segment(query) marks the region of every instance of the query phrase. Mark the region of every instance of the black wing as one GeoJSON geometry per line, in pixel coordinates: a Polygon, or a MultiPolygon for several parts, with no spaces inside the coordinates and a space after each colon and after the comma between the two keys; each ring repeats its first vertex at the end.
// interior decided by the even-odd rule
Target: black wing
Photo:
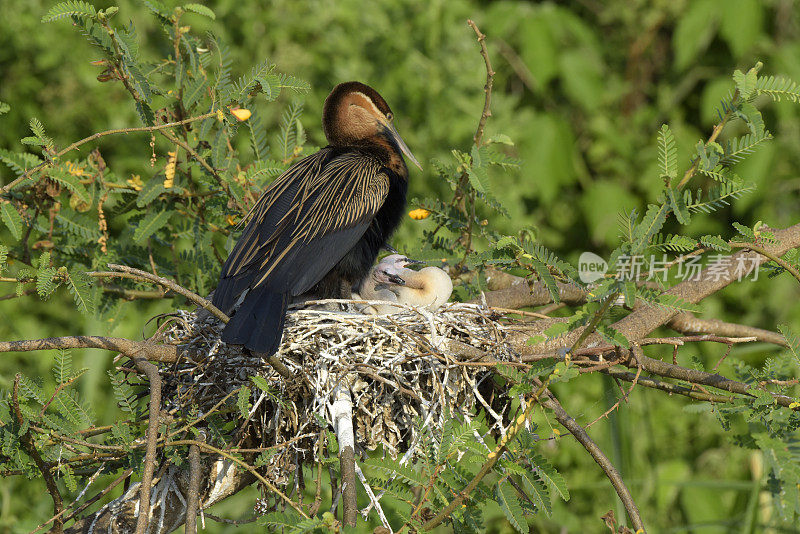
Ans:
{"type": "Polygon", "coordinates": [[[389,189],[389,180],[382,164],[372,156],[355,150],[342,153],[328,147],[300,161],[273,182],[249,213],[249,221],[223,268],[220,283],[214,294],[213,303],[225,312],[229,311],[244,290],[262,287],[276,293],[300,294],[310,289],[357,243],[384,202],[389,189]]]}

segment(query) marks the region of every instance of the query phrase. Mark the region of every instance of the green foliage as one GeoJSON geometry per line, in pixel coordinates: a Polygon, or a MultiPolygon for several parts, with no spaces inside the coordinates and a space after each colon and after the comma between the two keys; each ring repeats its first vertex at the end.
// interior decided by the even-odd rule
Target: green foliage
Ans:
{"type": "Polygon", "coordinates": [[[769,76],[760,78],[756,82],[754,92],[757,94],[765,94],[771,96],[775,101],[779,102],[784,98],[796,103],[800,102],[800,87],[796,82],[784,77],[769,76]]]}
{"type": "MultiPolygon", "coordinates": [[[[414,256],[479,270],[474,283],[458,284],[459,298],[475,297],[485,288],[480,271],[488,263],[541,283],[557,301],[559,284],[580,284],[572,263],[581,251],[594,250],[610,259],[643,254],[649,271],[649,251],[683,254],[703,248],[729,253],[729,242],[764,239],[752,219],[783,225],[797,204],[791,185],[798,152],[797,111],[788,105],[769,106],[768,100],[798,102],[798,85],[783,76],[759,76],[759,68],[728,73],[760,54],[768,65],[798,77],[797,39],[766,20],[779,20],[778,7],[748,0],[721,9],[710,1],[657,5],[608,2],[593,7],[499,2],[486,6],[467,1],[412,8],[389,2],[342,2],[321,11],[287,0],[260,7],[223,0],[210,9],[198,3],[176,9],[145,0],[161,32],[126,5],[121,7],[128,25],[112,25],[114,9],[101,12],[83,1],[56,4],[43,19],[57,22],[42,29],[26,22],[35,7],[19,6],[0,25],[10,57],[26,58],[21,67],[3,64],[7,105],[1,103],[0,160],[7,166],[6,183],[41,164],[42,168],[2,195],[0,261],[10,294],[36,293],[24,301],[9,299],[7,310],[23,309],[34,318],[5,325],[4,339],[51,336],[51,324],[67,316],[78,331],[111,327],[109,309],[133,309],[140,318],[184,303],[122,304],[110,289],[153,289],[134,281],[89,279],[81,274],[115,260],[172,278],[204,295],[212,289],[241,217],[274,177],[325,139],[318,127],[302,127],[318,123],[322,100],[333,82],[356,77],[375,85],[393,106],[399,128],[426,170],[412,174],[410,189],[430,217],[420,222],[404,221],[393,245],[414,256]],[[114,127],[177,121],[209,113],[210,117],[166,130],[211,166],[157,132],[151,153],[146,133],[105,137],[99,146],[109,163],[88,149],[55,156],[55,152],[86,134],[114,127]],[[481,147],[471,142],[483,97],[481,63],[472,37],[461,28],[467,14],[479,18],[496,72],[492,113],[481,147]],[[305,108],[280,98],[283,88],[309,94],[305,108]],[[243,125],[229,114],[231,104],[254,112],[243,125]],[[169,152],[176,152],[174,182],[166,186],[169,152]],[[278,71],[277,65],[304,74],[314,86],[278,71]],[[715,123],[722,127],[714,142],[705,141],[715,123]],[[641,57],[629,52],[647,35],[641,57]],[[678,182],[696,161],[696,169],[686,184],[678,182]],[[614,212],[622,212],[620,237],[614,226],[614,212]],[[90,67],[82,50],[105,64],[90,67]],[[43,86],[58,90],[42,97],[33,93],[43,86]],[[92,314],[84,318],[70,313],[74,306],[92,314]],[[317,40],[318,28],[337,28],[317,40]],[[70,36],[75,29],[93,48],[70,36]],[[204,33],[214,19],[217,36],[204,33]],[[188,31],[175,36],[176,22],[188,31]],[[95,76],[106,84],[86,85],[95,76]],[[455,191],[463,201],[449,202],[455,191]]],[[[552,531],[551,512],[569,531],[595,531],[595,519],[610,507],[597,479],[580,479],[568,512],[551,496],[561,491],[545,472],[545,454],[557,454],[553,462],[589,478],[595,465],[555,447],[537,447],[540,457],[518,466],[518,449],[495,469],[473,503],[453,516],[458,532],[481,530],[503,514],[517,530],[552,531]],[[508,506],[492,513],[499,480],[508,506]]],[[[693,481],[679,487],[663,482],[702,470],[721,454],[733,458],[720,476],[750,482],[749,452],[724,447],[704,424],[689,436],[669,408],[653,403],[644,416],[632,402],[618,420],[636,416],[654,423],[655,433],[637,432],[636,444],[613,429],[598,431],[599,438],[621,443],[620,458],[670,458],[647,466],[649,502],[640,503],[653,524],[686,528],[696,517],[688,493],[693,481]]],[[[732,288],[703,308],[662,295],[660,290],[609,277],[587,286],[594,301],[566,313],[568,321],[547,331],[554,340],[590,323],[603,299],[618,293],[629,307],[640,301],[674,311],[719,312],[720,318],[770,327],[778,319],[794,325],[798,308],[785,316],[787,285],[757,286],[765,298],[744,310],[744,288],[732,288]]],[[[411,487],[429,483],[418,475],[446,462],[442,483],[430,488],[430,510],[438,510],[468,483],[488,450],[471,439],[470,423],[451,420],[441,436],[432,436],[423,467],[403,466],[407,475],[382,485],[410,515],[411,487]]],[[[796,476],[789,431],[779,432],[779,411],[761,393],[756,404],[712,417],[753,426],[748,447],[759,447],[768,459],[766,487],[784,510],[773,515],[791,522],[791,476],[796,476]]],[[[513,394],[531,394],[530,378],[554,374],[570,380],[578,370],[548,359],[525,373],[499,373],[515,383],[513,394]]],[[[20,427],[0,426],[3,465],[34,475],[36,470],[19,446],[20,427]]],[[[49,426],[65,432],[86,418],[66,396],[44,412],[49,426]]],[[[143,413],[139,387],[116,374],[111,388],[125,416],[143,413]]],[[[24,411],[33,421],[54,388],[23,378],[24,411]]],[[[601,391],[561,383],[580,415],[594,413],[601,391]]],[[[319,527],[288,512],[264,518],[265,524],[298,532],[319,527]]],[[[124,422],[113,425],[110,442],[130,448],[142,429],[124,422]]],[[[626,344],[609,325],[627,311],[615,305],[596,327],[609,343],[626,344]]],[[[251,393],[277,395],[262,383],[240,390],[234,410],[242,414],[251,407],[251,393]]],[[[749,381],[792,377],[773,364],[760,376],[761,353],[746,374],[749,381]]],[[[738,497],[725,506],[699,506],[719,512],[711,522],[742,506],[738,497]]],[[[61,466],[59,475],[70,488],[83,476],[61,466]]],[[[644,479],[640,466],[629,459],[624,475],[644,479]]],[[[781,329],[792,348],[786,359],[796,363],[797,339],[781,329]]],[[[70,373],[64,360],[56,365],[57,383],[70,373]]],[[[9,421],[8,401],[0,407],[2,421],[9,421]]]]}
{"type": "Polygon", "coordinates": [[[8,229],[15,240],[19,240],[21,238],[23,230],[23,220],[19,213],[11,203],[0,201],[0,216],[8,229]]]}
{"type": "Polygon", "coordinates": [[[668,125],[664,124],[659,132],[658,137],[659,169],[662,177],[671,180],[677,178],[677,149],[675,145],[674,137],[668,125]]]}
{"type": "Polygon", "coordinates": [[[60,3],[51,8],[49,12],[42,18],[42,22],[50,22],[67,17],[88,18],[93,18],[98,14],[93,5],[81,0],[68,0],[70,1],[60,3]]]}
{"type": "Polygon", "coordinates": [[[250,400],[251,391],[249,387],[245,386],[239,390],[237,397],[237,405],[240,414],[243,418],[247,418],[252,407],[250,400]]]}

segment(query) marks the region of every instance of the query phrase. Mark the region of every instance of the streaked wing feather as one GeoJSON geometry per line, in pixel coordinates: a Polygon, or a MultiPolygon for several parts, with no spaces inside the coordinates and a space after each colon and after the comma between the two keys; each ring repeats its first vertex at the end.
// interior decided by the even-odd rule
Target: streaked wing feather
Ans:
{"type": "Polygon", "coordinates": [[[380,162],[369,155],[355,151],[340,153],[329,147],[303,159],[278,178],[261,197],[251,212],[251,218],[223,268],[223,273],[218,291],[226,302],[235,299],[244,289],[265,284],[275,291],[288,291],[296,295],[306,291],[319,281],[360,239],[386,198],[389,182],[380,162]]]}

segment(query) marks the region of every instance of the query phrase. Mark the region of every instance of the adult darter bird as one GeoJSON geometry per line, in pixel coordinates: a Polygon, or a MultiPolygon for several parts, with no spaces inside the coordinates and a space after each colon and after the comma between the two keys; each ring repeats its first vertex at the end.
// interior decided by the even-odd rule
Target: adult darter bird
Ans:
{"type": "Polygon", "coordinates": [[[420,165],[395,129],[392,112],[385,100],[372,88],[362,83],[353,81],[336,85],[324,103],[322,123],[329,146],[295,163],[269,186],[250,212],[246,226],[223,267],[220,281],[212,297],[212,303],[228,315],[241,298],[241,303],[223,330],[221,338],[226,343],[243,345],[252,352],[270,355],[276,352],[280,344],[287,307],[293,297],[309,292],[318,298],[348,298],[368,273],[381,247],[385,246],[404,214],[408,181],[408,171],[403,154],[421,169],[420,165]]]}

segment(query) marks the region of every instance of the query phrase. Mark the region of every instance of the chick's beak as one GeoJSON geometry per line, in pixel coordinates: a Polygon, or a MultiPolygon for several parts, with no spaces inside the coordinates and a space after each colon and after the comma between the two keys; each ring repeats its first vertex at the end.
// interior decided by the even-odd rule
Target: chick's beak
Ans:
{"type": "Polygon", "coordinates": [[[415,164],[422,171],[422,167],[405,143],[397,131],[392,123],[387,121],[385,125],[386,132],[400,149],[406,157],[408,157],[414,165],[415,164]]]}

